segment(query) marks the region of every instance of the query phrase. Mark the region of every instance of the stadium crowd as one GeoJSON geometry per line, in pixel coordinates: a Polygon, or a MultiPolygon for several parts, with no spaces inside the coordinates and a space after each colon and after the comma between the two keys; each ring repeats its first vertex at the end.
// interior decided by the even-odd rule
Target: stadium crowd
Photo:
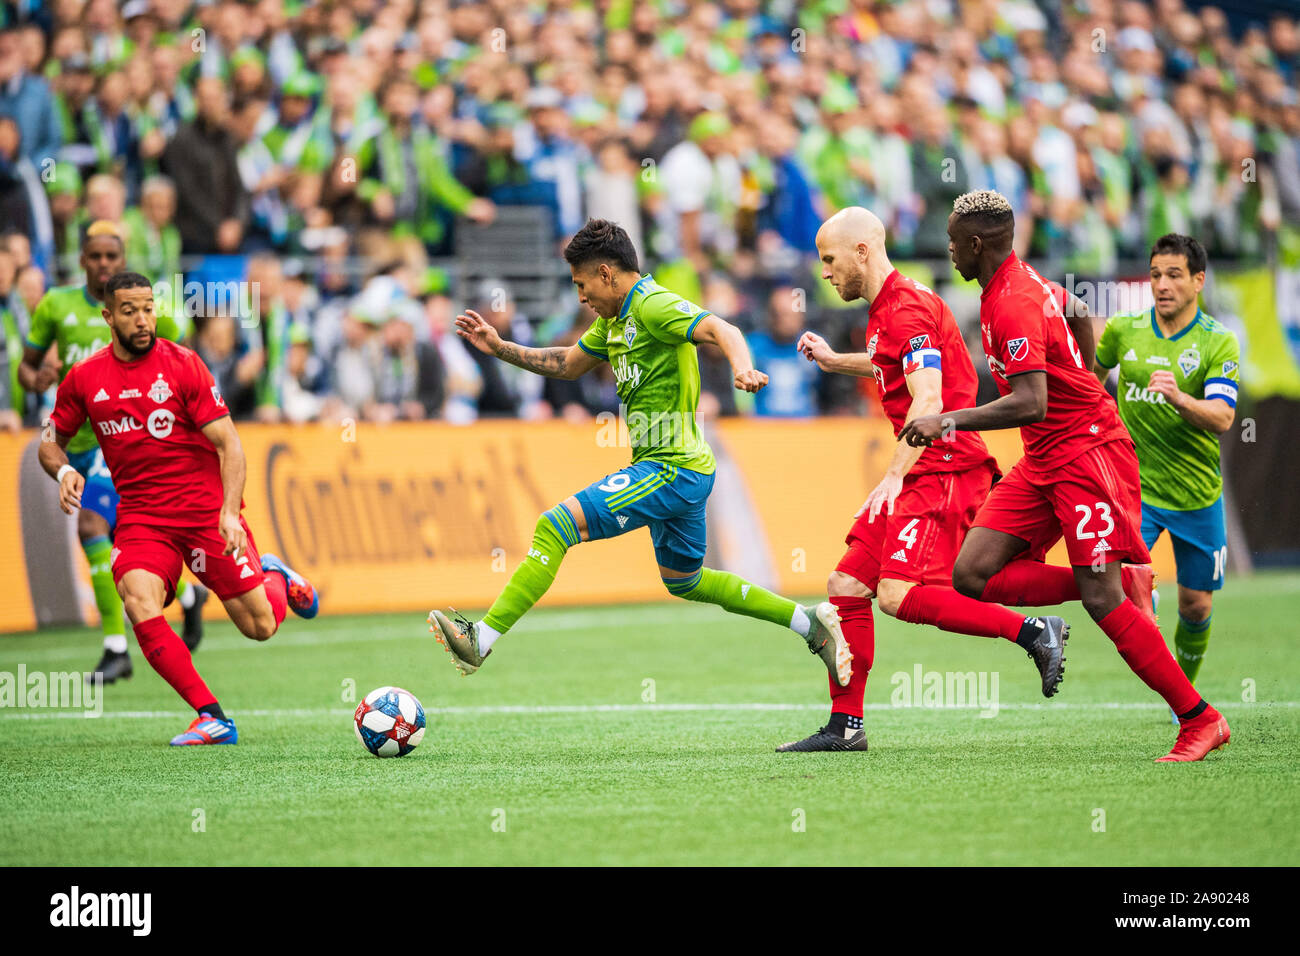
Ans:
{"type": "MultiPolygon", "coordinates": [[[[865,393],[822,376],[793,352],[801,328],[838,319],[848,337],[866,316],[830,309],[816,280],[814,234],[824,216],[850,203],[868,206],[886,222],[896,258],[946,259],[945,222],[954,197],[970,189],[998,188],[1016,207],[1018,251],[1083,276],[1111,276],[1123,257],[1142,257],[1152,238],[1171,231],[1197,235],[1216,259],[1261,257],[1300,236],[1300,26],[1285,15],[1233,31],[1223,10],[1171,0],[699,0],[548,2],[509,0],[55,0],[0,3],[0,306],[8,362],[0,425],[40,415],[13,382],[29,315],[48,286],[81,281],[76,258],[85,226],[101,218],[120,223],[129,267],[163,282],[182,274],[244,279],[257,291],[250,311],[194,317],[188,339],[214,370],[237,416],[293,421],[440,417],[463,423],[484,415],[589,417],[618,403],[609,374],[577,383],[544,381],[465,348],[452,329],[455,312],[474,306],[517,342],[567,345],[591,319],[571,304],[554,315],[522,315],[504,280],[457,286],[438,265],[454,255],[457,231],[491,223],[507,205],[549,209],[557,247],[591,215],[621,222],[660,281],[741,323],[772,383],[745,412],[786,416],[857,409],[865,393]]],[[[704,353],[702,416],[737,412],[726,363],[704,353]]]]}

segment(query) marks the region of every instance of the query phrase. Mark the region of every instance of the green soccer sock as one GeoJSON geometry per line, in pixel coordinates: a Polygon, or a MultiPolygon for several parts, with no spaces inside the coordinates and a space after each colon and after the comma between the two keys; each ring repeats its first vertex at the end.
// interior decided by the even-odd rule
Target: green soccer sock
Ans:
{"type": "Polygon", "coordinates": [[[1177,660],[1189,682],[1194,683],[1201,666],[1210,639],[1212,615],[1201,622],[1190,622],[1180,615],[1174,639],[1177,660]]]}
{"type": "Polygon", "coordinates": [[[581,539],[571,514],[562,504],[539,516],[528,556],[518,565],[507,584],[483,618],[484,624],[503,635],[544,595],[554,581],[560,564],[568,548],[579,543],[581,539]]]}
{"type": "Polygon", "coordinates": [[[96,604],[101,615],[101,627],[107,643],[109,639],[120,638],[115,644],[124,642],[125,627],[123,605],[117,592],[110,564],[112,547],[109,537],[100,535],[87,539],[81,543],[88,562],[96,604]]]}
{"type": "Polygon", "coordinates": [[[799,608],[796,603],[746,581],[733,573],[705,568],[701,568],[694,574],[684,578],[663,578],[665,586],[671,594],[691,601],[715,604],[730,612],[756,618],[790,628],[799,608]]]}

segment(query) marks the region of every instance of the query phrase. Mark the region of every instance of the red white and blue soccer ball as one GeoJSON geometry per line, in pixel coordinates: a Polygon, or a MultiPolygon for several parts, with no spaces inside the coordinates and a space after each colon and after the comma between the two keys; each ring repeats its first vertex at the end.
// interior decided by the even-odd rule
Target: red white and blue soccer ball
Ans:
{"type": "Polygon", "coordinates": [[[414,695],[401,688],[386,686],[371,691],[358,706],[354,715],[354,728],[358,739],[369,752],[378,757],[400,757],[410,753],[420,742],[425,732],[426,719],[423,707],[414,695]]]}

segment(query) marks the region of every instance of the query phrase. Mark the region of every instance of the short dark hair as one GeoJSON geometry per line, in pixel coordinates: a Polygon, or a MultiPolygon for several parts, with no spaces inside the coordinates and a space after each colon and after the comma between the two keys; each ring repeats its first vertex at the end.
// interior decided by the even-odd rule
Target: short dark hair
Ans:
{"type": "Polygon", "coordinates": [[[1158,238],[1151,249],[1149,260],[1158,255],[1180,255],[1185,257],[1190,275],[1206,272],[1208,259],[1206,251],[1200,242],[1192,237],[1180,234],[1170,233],[1158,238]]]}
{"type": "Polygon", "coordinates": [[[152,288],[152,284],[144,275],[130,271],[118,272],[110,278],[105,285],[105,297],[107,302],[116,302],[116,292],[124,289],[141,288],[152,288]]]}
{"type": "Polygon", "coordinates": [[[624,271],[639,272],[636,250],[626,230],[612,221],[601,219],[589,219],[585,225],[573,236],[564,249],[564,257],[569,266],[582,267],[594,262],[611,263],[624,271]]]}

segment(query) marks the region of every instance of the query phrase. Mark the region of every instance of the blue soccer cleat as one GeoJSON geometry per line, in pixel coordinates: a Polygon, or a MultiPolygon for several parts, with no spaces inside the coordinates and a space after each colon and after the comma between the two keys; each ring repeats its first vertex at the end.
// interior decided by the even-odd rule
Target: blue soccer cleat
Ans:
{"type": "Polygon", "coordinates": [[[286,582],[288,605],[300,617],[308,619],[315,617],[319,609],[319,598],[313,586],[290,568],[279,558],[272,554],[263,554],[260,559],[263,572],[275,572],[281,574],[286,582]]]}
{"type": "Polygon", "coordinates": [[[239,738],[233,720],[216,718],[207,713],[202,713],[190,723],[187,731],[174,737],[170,742],[171,746],[207,745],[216,744],[236,744],[239,738]]]}

